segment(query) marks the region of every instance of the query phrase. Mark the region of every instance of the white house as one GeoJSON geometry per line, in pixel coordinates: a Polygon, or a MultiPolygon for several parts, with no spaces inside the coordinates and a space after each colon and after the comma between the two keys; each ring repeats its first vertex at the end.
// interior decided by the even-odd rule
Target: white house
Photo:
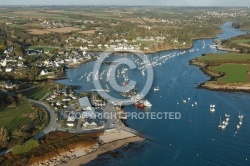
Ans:
{"type": "Polygon", "coordinates": [[[42,76],[47,75],[49,73],[46,71],[42,70],[40,74],[42,76]]]}
{"type": "Polygon", "coordinates": [[[5,58],[1,64],[1,66],[5,67],[7,64],[7,62],[5,58]]]}
{"type": "Polygon", "coordinates": [[[11,68],[7,68],[6,67],[5,72],[12,72],[14,70],[11,68]]]}
{"type": "Polygon", "coordinates": [[[75,117],[73,116],[68,116],[67,122],[66,125],[70,127],[73,127],[75,123],[75,117]]]}

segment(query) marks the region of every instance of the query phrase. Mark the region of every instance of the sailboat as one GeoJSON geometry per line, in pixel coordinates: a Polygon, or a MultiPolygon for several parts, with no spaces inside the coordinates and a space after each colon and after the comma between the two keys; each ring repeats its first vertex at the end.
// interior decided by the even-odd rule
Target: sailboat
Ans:
{"type": "Polygon", "coordinates": [[[215,105],[212,105],[211,103],[210,108],[210,112],[215,112],[215,105]]]}
{"type": "Polygon", "coordinates": [[[236,127],[238,129],[240,129],[240,125],[238,123],[236,127]]]}
{"type": "Polygon", "coordinates": [[[238,115],[239,119],[243,119],[244,116],[239,113],[239,117],[238,115]]]}
{"type": "Polygon", "coordinates": [[[219,128],[224,129],[226,128],[225,121],[221,122],[221,116],[220,118],[220,122],[218,126],[219,128]]]}
{"type": "Polygon", "coordinates": [[[221,116],[220,118],[220,122],[218,126],[220,129],[222,127],[221,120],[221,116]]]}

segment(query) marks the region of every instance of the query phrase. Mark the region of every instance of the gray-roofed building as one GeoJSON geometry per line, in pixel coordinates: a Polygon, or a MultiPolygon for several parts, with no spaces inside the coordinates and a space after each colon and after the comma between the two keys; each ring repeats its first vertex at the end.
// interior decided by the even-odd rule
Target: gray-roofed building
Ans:
{"type": "Polygon", "coordinates": [[[88,109],[92,107],[88,98],[89,97],[82,97],[84,98],[79,98],[79,104],[81,109],[84,110],[90,110],[88,109]]]}

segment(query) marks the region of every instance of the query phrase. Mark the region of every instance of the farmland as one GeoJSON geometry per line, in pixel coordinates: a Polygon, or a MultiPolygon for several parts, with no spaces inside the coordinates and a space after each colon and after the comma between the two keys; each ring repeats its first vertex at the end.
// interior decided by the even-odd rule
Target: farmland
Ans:
{"type": "Polygon", "coordinates": [[[50,90],[56,86],[53,84],[47,84],[43,85],[43,84],[39,86],[34,89],[27,91],[23,93],[26,97],[38,100],[42,99],[45,95],[46,97],[47,92],[48,93],[52,91],[50,90]]]}
{"type": "Polygon", "coordinates": [[[216,84],[217,85],[218,82],[220,87],[221,85],[223,88],[226,84],[227,88],[231,85],[236,86],[235,84],[242,84],[238,86],[246,86],[243,84],[248,84],[249,82],[249,72],[250,58],[250,54],[236,53],[219,53],[217,54],[208,54],[194,59],[190,61],[191,64],[199,66],[202,71],[213,78],[212,80],[205,83],[207,85],[211,86],[212,84],[216,84]]]}
{"type": "Polygon", "coordinates": [[[46,123],[47,116],[45,111],[43,112],[39,112],[39,118],[36,116],[38,115],[36,111],[31,107],[30,103],[26,102],[22,102],[15,107],[14,108],[10,107],[6,108],[0,112],[0,122],[1,120],[0,126],[5,128],[10,132],[17,128],[20,129],[25,126],[30,125],[31,125],[32,122],[33,124],[34,125],[41,123],[39,122],[46,123]]]}
{"type": "Polygon", "coordinates": [[[224,76],[218,79],[220,80],[217,81],[227,83],[244,83],[248,82],[248,65],[230,64],[224,64],[217,67],[215,67],[212,69],[219,73],[223,73],[224,76]]]}
{"type": "Polygon", "coordinates": [[[212,62],[217,63],[250,63],[250,54],[233,53],[222,53],[218,54],[208,54],[204,56],[197,58],[198,61],[205,63],[214,63],[212,62]]]}

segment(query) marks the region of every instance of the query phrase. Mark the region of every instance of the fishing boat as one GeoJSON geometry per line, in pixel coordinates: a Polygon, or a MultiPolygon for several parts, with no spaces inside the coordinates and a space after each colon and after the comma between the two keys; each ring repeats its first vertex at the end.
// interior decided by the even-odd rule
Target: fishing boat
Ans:
{"type": "Polygon", "coordinates": [[[147,100],[146,99],[143,103],[145,107],[152,107],[152,104],[147,100]]]}
{"type": "Polygon", "coordinates": [[[135,105],[139,108],[144,108],[144,104],[141,102],[136,102],[135,105]]]}
{"type": "Polygon", "coordinates": [[[135,94],[137,95],[133,95],[131,98],[131,101],[134,103],[136,103],[143,99],[143,96],[139,94],[135,94]]]}

